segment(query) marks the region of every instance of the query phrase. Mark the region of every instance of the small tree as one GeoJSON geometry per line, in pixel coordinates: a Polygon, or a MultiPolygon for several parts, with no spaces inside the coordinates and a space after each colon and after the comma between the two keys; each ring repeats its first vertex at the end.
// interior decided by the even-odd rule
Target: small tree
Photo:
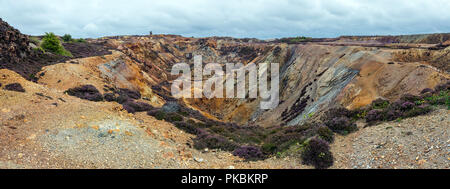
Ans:
{"type": "Polygon", "coordinates": [[[60,42],[58,38],[55,34],[50,32],[51,33],[46,33],[42,40],[42,45],[41,43],[42,48],[51,52],[56,53],[60,52],[61,50],[61,46],[60,42]]]}
{"type": "Polygon", "coordinates": [[[72,36],[69,34],[64,34],[66,35],[62,36],[62,40],[65,42],[72,42],[73,40],[72,36]]]}
{"type": "Polygon", "coordinates": [[[61,44],[60,40],[59,39],[55,34],[50,32],[51,33],[46,33],[42,40],[42,42],[41,46],[44,50],[57,54],[65,56],[72,56],[72,54],[66,50],[64,48],[61,44]]]}

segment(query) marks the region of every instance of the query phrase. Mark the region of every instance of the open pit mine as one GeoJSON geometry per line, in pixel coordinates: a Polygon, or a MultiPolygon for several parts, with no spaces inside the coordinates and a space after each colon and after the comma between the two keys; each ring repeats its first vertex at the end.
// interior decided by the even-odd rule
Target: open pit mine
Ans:
{"type": "MultiPolygon", "coordinates": [[[[355,168],[450,168],[450,109],[449,89],[450,85],[450,34],[432,34],[400,36],[345,36],[336,38],[295,40],[289,38],[273,40],[243,39],[223,37],[193,38],[174,35],[117,36],[65,42],[59,36],[60,46],[71,55],[62,55],[42,48],[49,36],[27,36],[0,19],[0,168],[253,168],[287,168],[291,169],[316,168],[350,169],[355,168]],[[217,63],[225,67],[226,63],[242,63],[245,67],[267,63],[279,63],[279,104],[273,109],[260,109],[261,96],[242,98],[174,98],[170,87],[179,76],[170,73],[176,63],[186,63],[193,69],[195,56],[202,56],[202,63],[217,63]]],[[[246,80],[246,90],[250,91],[253,86],[246,80]]],[[[244,72],[247,79],[251,72],[244,72]]],[[[201,83],[209,78],[203,77],[201,83]]]]}

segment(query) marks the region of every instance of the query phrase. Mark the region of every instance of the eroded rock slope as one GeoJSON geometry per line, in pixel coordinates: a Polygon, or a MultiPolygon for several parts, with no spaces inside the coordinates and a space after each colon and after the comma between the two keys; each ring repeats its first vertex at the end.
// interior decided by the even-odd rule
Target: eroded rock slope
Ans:
{"type": "Polygon", "coordinates": [[[203,63],[233,63],[254,64],[269,62],[280,64],[280,96],[281,104],[276,109],[265,112],[259,110],[260,99],[186,99],[189,104],[222,120],[245,124],[251,122],[266,126],[277,124],[297,125],[310,115],[318,114],[328,107],[338,105],[353,109],[367,105],[377,98],[395,100],[405,93],[418,94],[423,88],[432,88],[440,83],[444,83],[449,80],[448,57],[449,48],[437,49],[412,48],[408,49],[396,49],[389,46],[364,47],[352,44],[347,46],[320,43],[288,44],[226,38],[209,38],[197,39],[178,36],[143,36],[135,37],[124,37],[99,39],[112,47],[122,51],[138,63],[143,71],[153,78],[156,83],[155,88],[166,92],[170,91],[170,83],[175,77],[170,77],[170,69],[173,64],[182,62],[193,63],[192,57],[196,55],[203,55],[203,63]]]}

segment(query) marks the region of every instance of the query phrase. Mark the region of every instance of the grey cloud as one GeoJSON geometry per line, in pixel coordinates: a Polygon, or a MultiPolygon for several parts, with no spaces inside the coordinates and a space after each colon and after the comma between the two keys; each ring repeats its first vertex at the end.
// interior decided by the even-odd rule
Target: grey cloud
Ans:
{"type": "Polygon", "coordinates": [[[188,36],[220,36],[274,38],[292,36],[331,37],[342,35],[375,35],[450,32],[450,1],[446,0],[299,0],[232,0],[225,1],[219,0],[150,0],[79,0],[75,1],[61,0],[0,0],[0,17],[27,34],[38,35],[47,32],[54,32],[60,35],[69,33],[76,37],[96,37],[112,35],[141,34],[147,34],[150,30],[155,33],[178,34],[188,36]]]}

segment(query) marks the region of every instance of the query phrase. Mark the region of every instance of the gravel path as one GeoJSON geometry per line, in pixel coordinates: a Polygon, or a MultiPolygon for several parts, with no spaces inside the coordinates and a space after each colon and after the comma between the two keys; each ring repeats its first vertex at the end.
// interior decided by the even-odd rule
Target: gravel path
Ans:
{"type": "Polygon", "coordinates": [[[450,110],[443,109],[439,109],[428,115],[405,119],[399,122],[389,122],[374,126],[361,129],[357,132],[344,137],[339,135],[331,148],[337,159],[334,168],[361,168],[365,169],[374,168],[397,169],[435,169],[450,168],[450,110]]]}

